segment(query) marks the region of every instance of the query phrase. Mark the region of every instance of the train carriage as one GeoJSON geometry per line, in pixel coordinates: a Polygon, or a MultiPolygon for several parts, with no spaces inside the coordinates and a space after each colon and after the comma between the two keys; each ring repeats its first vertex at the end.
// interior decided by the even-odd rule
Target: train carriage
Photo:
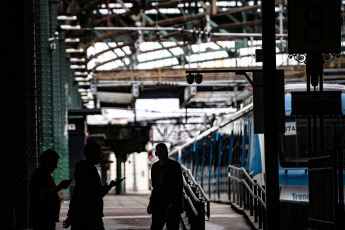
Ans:
{"type": "MultiPolygon", "coordinates": [[[[245,168],[250,175],[261,185],[265,185],[264,134],[254,134],[253,105],[249,99],[247,104],[243,105],[242,109],[232,114],[217,121],[215,125],[209,129],[201,133],[194,138],[179,146],[170,151],[169,156],[177,156],[177,160],[191,170],[196,180],[202,187],[204,191],[212,201],[228,202],[228,165],[245,168]]],[[[305,116],[291,116],[291,91],[306,91],[306,84],[293,84],[285,86],[285,120],[286,132],[283,134],[279,134],[278,143],[280,199],[283,200],[308,201],[308,163],[307,140],[307,124],[305,116]]],[[[324,133],[325,147],[331,148],[335,123],[338,130],[345,129],[345,123],[344,116],[329,116],[324,118],[324,133]]],[[[342,91],[342,106],[343,114],[345,114],[345,86],[332,84],[324,84],[324,91],[342,91]]],[[[319,129],[319,124],[317,123],[317,129],[319,129]]]]}

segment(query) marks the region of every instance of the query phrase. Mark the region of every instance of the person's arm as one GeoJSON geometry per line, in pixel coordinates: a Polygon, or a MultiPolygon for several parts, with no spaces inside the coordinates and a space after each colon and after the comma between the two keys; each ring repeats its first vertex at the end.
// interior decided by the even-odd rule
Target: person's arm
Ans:
{"type": "Polygon", "coordinates": [[[57,195],[60,190],[68,188],[69,185],[71,181],[69,180],[62,180],[57,186],[49,187],[43,187],[38,189],[37,191],[39,195],[42,200],[46,200],[56,195],[57,195]]]}
{"type": "Polygon", "coordinates": [[[104,197],[110,190],[112,188],[120,184],[124,179],[123,177],[122,179],[114,181],[113,179],[109,184],[110,185],[103,185],[101,189],[102,196],[104,197]]]}

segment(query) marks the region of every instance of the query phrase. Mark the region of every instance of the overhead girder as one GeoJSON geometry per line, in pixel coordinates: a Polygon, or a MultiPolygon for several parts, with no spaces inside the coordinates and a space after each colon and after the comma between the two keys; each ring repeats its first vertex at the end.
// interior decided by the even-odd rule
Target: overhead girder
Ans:
{"type": "MultiPolygon", "coordinates": [[[[87,58],[85,64],[97,58],[98,59],[93,68],[85,71],[97,73],[92,77],[94,81],[98,82],[99,76],[97,69],[103,65],[117,61],[117,68],[123,68],[129,71],[134,70],[136,65],[170,58],[174,58],[178,61],[170,66],[182,66],[189,63],[194,64],[200,61],[187,59],[189,55],[198,54],[206,54],[207,52],[226,51],[229,55],[202,61],[214,61],[232,58],[233,48],[224,48],[217,40],[228,41],[248,38],[248,36],[219,36],[220,33],[260,32],[261,16],[257,10],[262,7],[254,0],[254,5],[248,6],[248,1],[241,1],[242,3],[235,6],[218,7],[215,0],[207,2],[191,0],[167,1],[162,2],[143,0],[71,0],[68,5],[64,4],[69,0],[60,0],[64,6],[60,8],[60,14],[76,15],[79,21],[69,22],[70,26],[80,24],[82,30],[66,31],[66,37],[78,37],[82,41],[74,45],[75,49],[81,47],[86,50],[97,42],[116,43],[116,47],[110,47],[87,58]],[[94,27],[114,27],[118,28],[125,27],[159,27],[184,28],[184,31],[161,30],[153,31],[123,30],[116,31],[106,30],[93,30],[94,27]],[[214,42],[219,47],[213,47],[209,50],[196,53],[189,47],[200,42],[214,42]],[[166,57],[158,57],[148,60],[137,60],[138,54],[147,54],[163,50],[167,50],[171,54],[166,57]],[[162,47],[138,52],[138,41],[148,42],[153,41],[160,43],[162,47]],[[97,57],[108,52],[115,53],[115,58],[104,61],[97,57]],[[176,54],[172,53],[172,48],[182,48],[182,54],[176,54]],[[171,41],[177,43],[172,46],[165,46],[164,41],[171,41]],[[165,13],[164,9],[175,9],[180,11],[165,13]],[[209,36],[209,32],[218,32],[217,36],[209,36]],[[115,49],[121,49],[123,53],[119,53],[115,49]],[[118,4],[110,7],[109,3],[118,4]],[[123,51],[129,47],[130,52],[123,51]],[[133,5],[126,4],[131,2],[133,5]],[[247,14],[248,18],[244,19],[247,14]]],[[[201,102],[204,106],[211,107],[218,103],[192,101],[189,106],[198,107],[201,102]]],[[[131,78],[127,76],[127,80],[131,79],[141,80],[137,69],[131,78]]],[[[185,81],[182,77],[174,79],[173,81],[185,81]]],[[[214,76],[215,81],[220,77],[214,76]]]]}
{"type": "MultiPolygon", "coordinates": [[[[189,22],[194,20],[198,20],[210,14],[207,12],[205,13],[201,13],[193,15],[184,15],[176,17],[168,18],[161,20],[152,21],[145,24],[145,26],[150,26],[175,25],[182,22],[189,22]]],[[[216,18],[223,15],[232,14],[241,12],[246,11],[254,11],[261,7],[259,5],[252,6],[248,6],[233,8],[227,11],[220,11],[215,15],[211,15],[212,18],[216,18]]],[[[112,37],[118,37],[125,34],[130,32],[127,31],[123,32],[118,31],[116,32],[110,32],[100,37],[96,37],[88,42],[85,46],[86,48],[92,44],[92,43],[99,42],[103,40],[108,39],[112,37]]],[[[107,16],[103,16],[103,18],[99,19],[93,19],[93,26],[97,26],[101,25],[108,26],[107,22],[108,22],[109,18],[107,16]]],[[[153,9],[162,7],[177,4],[181,3],[177,1],[172,1],[172,3],[169,2],[159,3],[158,6],[153,6],[148,9],[153,9]]],[[[129,10],[122,15],[131,15],[134,13],[138,14],[140,12],[140,8],[135,11],[129,10]]],[[[119,18],[121,17],[121,14],[113,14],[109,16],[111,20],[112,17],[119,18]]],[[[97,4],[101,3],[105,1],[95,1],[97,4]]],[[[134,26],[135,21],[132,21],[131,26],[134,26]]],[[[74,33],[80,35],[80,33],[74,32],[74,33]]],[[[193,1],[184,1],[187,2],[195,2],[193,1]]],[[[132,8],[135,9],[135,7],[132,8]]]]}
{"type": "MultiPolygon", "coordinates": [[[[101,33],[96,34],[93,38],[89,31],[73,31],[70,35],[80,37],[82,44],[79,45],[86,49],[95,43],[110,40],[116,41],[125,40],[120,37],[127,36],[131,36],[131,42],[128,42],[130,47],[134,50],[133,55],[135,52],[134,43],[138,36],[138,32],[128,31],[105,32],[101,36],[101,33]],[[83,36],[85,33],[87,37],[83,36]]],[[[169,18],[171,17],[166,16],[161,20],[153,20],[149,18],[149,16],[144,14],[145,21],[148,21],[145,26],[155,26],[172,25],[176,26],[177,23],[192,22],[204,18],[211,13],[209,9],[212,7],[201,3],[201,7],[205,9],[206,13],[199,13],[192,15],[185,15],[169,18]]],[[[127,8],[125,13],[121,14],[104,15],[101,19],[93,18],[93,26],[108,24],[113,18],[117,20],[123,16],[134,15],[138,15],[144,9],[140,7],[142,2],[132,1],[124,1],[127,2],[131,2],[136,5],[129,9],[127,8]]],[[[92,15],[94,9],[98,9],[101,4],[107,4],[109,1],[95,0],[81,6],[76,6],[76,1],[72,2],[70,11],[73,15],[73,8],[77,15],[92,15]]],[[[197,40],[195,35],[187,33],[174,32],[168,33],[167,32],[159,37],[162,39],[171,39],[187,41],[190,44],[195,44],[197,40]]],[[[218,10],[217,14],[211,16],[211,18],[216,18],[222,15],[225,15],[248,11],[254,11],[260,8],[260,5],[255,5],[253,6],[246,6],[238,7],[225,11],[218,10]]],[[[190,0],[185,0],[181,1],[170,1],[158,3],[157,5],[150,4],[145,6],[146,10],[154,9],[158,9],[171,7],[175,7],[180,4],[195,2],[190,0]]],[[[218,25],[218,28],[214,28],[213,31],[218,31],[225,28],[230,29],[259,25],[261,21],[250,21],[252,22],[230,23],[223,25],[218,25]]],[[[235,39],[239,39],[238,37],[234,38],[227,37],[222,39],[230,40],[235,39]]],[[[151,40],[152,36],[143,38],[147,41],[151,40]]],[[[135,23],[135,19],[130,22],[131,27],[135,23]]],[[[128,58],[130,55],[126,55],[121,58],[128,58]]],[[[121,60],[120,56],[114,60],[121,60]]],[[[198,22],[201,28],[204,26],[198,22]]],[[[158,10],[159,15],[163,14],[158,10]]],[[[102,64],[110,63],[108,61],[102,64]]],[[[124,6],[124,2],[121,1],[123,6],[124,6]]],[[[90,57],[95,59],[96,56],[90,57]]],[[[124,23],[128,23],[127,19],[124,23]]],[[[116,50],[118,47],[114,47],[116,50]]]]}

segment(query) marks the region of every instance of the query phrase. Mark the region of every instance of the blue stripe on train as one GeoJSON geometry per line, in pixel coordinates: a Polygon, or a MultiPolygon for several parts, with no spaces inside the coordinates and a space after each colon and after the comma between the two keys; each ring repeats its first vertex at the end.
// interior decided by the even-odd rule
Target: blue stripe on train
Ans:
{"type": "Polygon", "coordinates": [[[250,158],[249,163],[250,161],[249,168],[249,172],[254,174],[252,174],[253,177],[258,174],[262,173],[262,167],[261,154],[260,147],[259,138],[258,134],[253,134],[254,138],[251,140],[254,141],[254,154],[250,154],[250,158]]]}
{"type": "Polygon", "coordinates": [[[284,169],[280,168],[279,171],[279,184],[282,185],[291,185],[308,186],[308,174],[306,170],[304,169],[284,169]]]}

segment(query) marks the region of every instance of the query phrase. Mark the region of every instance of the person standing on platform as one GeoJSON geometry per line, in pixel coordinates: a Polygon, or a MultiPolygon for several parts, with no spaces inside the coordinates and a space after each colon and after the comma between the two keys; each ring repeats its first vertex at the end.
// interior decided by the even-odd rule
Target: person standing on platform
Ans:
{"type": "Polygon", "coordinates": [[[151,230],[162,230],[165,224],[168,230],[178,230],[182,211],[182,202],[183,186],[181,165],[177,162],[168,158],[168,151],[167,146],[163,143],[159,143],[156,147],[156,155],[158,156],[159,160],[152,165],[151,173],[152,185],[153,189],[150,197],[150,201],[147,210],[148,214],[152,214],[152,219],[151,230]]]}
{"type": "Polygon", "coordinates": [[[30,196],[29,215],[29,219],[30,227],[34,230],[56,230],[56,222],[59,222],[60,205],[60,198],[58,193],[60,190],[68,188],[71,180],[62,180],[57,186],[54,181],[51,174],[57,167],[59,156],[57,152],[51,149],[49,149],[41,153],[39,160],[39,166],[33,170],[30,176],[30,182],[29,186],[30,196]]]}
{"type": "Polygon", "coordinates": [[[99,163],[103,156],[101,146],[94,142],[88,142],[84,147],[85,160],[81,160],[80,162],[76,163],[74,176],[75,182],[75,186],[68,210],[67,218],[63,223],[64,228],[71,226],[71,230],[104,230],[104,226],[102,218],[103,216],[103,198],[111,188],[121,183],[123,179],[116,181],[111,181],[109,185],[101,185],[101,182],[99,174],[95,166],[99,163]]]}

